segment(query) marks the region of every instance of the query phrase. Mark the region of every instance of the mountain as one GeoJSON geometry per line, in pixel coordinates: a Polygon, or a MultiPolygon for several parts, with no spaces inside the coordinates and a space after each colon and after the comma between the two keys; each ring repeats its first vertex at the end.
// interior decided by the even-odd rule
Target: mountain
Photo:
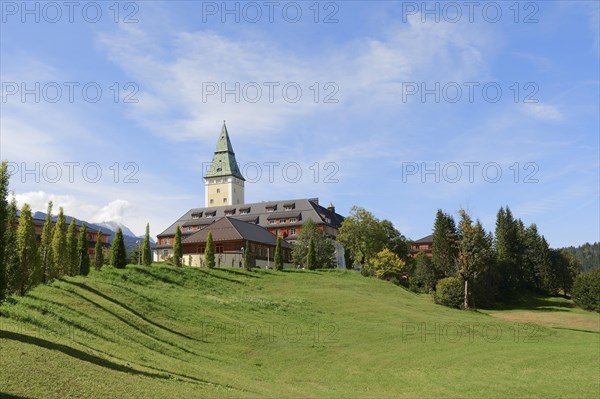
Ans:
{"type": "Polygon", "coordinates": [[[119,227],[120,228],[121,228],[123,235],[134,237],[137,237],[128,227],[121,223],[113,221],[103,221],[105,222],[96,223],[94,224],[105,227],[112,231],[116,233],[119,227]]]}

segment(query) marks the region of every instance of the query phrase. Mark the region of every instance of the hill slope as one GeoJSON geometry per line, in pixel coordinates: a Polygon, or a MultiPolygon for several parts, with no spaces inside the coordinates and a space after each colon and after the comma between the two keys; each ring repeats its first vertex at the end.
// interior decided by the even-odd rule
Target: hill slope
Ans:
{"type": "Polygon", "coordinates": [[[378,280],[364,278],[354,272],[256,271],[251,273],[232,269],[209,270],[153,266],[149,268],[129,266],[125,271],[108,268],[85,277],[68,278],[34,289],[29,296],[0,306],[0,393],[29,398],[110,397],[129,398],[218,397],[549,397],[597,397],[600,390],[598,378],[600,333],[503,321],[481,313],[452,310],[434,304],[427,298],[378,280]]]}

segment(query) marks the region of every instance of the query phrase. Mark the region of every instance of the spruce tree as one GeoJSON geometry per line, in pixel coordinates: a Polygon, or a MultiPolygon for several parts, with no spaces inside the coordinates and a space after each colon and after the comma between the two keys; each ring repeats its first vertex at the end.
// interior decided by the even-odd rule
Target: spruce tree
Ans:
{"type": "Polygon", "coordinates": [[[79,236],[77,244],[78,264],[79,268],[78,273],[83,276],[88,276],[90,269],[90,261],[89,257],[88,248],[87,235],[85,222],[83,221],[79,232],[79,236]]]}
{"type": "Polygon", "coordinates": [[[513,218],[512,213],[508,207],[505,209],[501,207],[497,215],[494,245],[496,254],[498,271],[501,279],[501,284],[500,291],[505,295],[513,291],[518,287],[520,282],[519,261],[520,256],[518,230],[518,223],[513,218]]]}
{"type": "Polygon", "coordinates": [[[492,260],[492,249],[491,236],[486,234],[480,222],[478,220],[474,226],[471,219],[464,209],[460,213],[459,232],[460,236],[458,258],[458,271],[464,282],[464,296],[463,307],[469,310],[469,284],[478,274],[482,273],[492,260]]]}
{"type": "Polygon", "coordinates": [[[6,229],[4,233],[5,252],[4,253],[4,262],[6,266],[6,295],[8,295],[19,292],[20,279],[19,260],[17,248],[17,208],[16,199],[13,197],[8,207],[7,214],[7,220],[6,229]]]}
{"type": "Polygon", "coordinates": [[[305,263],[306,267],[310,270],[314,270],[317,268],[316,259],[316,254],[315,250],[314,241],[312,237],[311,237],[309,241],[308,249],[305,263]]]}
{"type": "Polygon", "coordinates": [[[101,239],[102,235],[102,231],[100,229],[97,234],[96,243],[95,242],[94,261],[94,266],[96,270],[100,270],[102,268],[104,261],[104,257],[101,239]]]}
{"type": "Polygon", "coordinates": [[[554,264],[552,256],[552,252],[544,236],[542,236],[541,241],[540,262],[539,267],[541,283],[542,289],[548,294],[553,295],[557,293],[559,288],[559,284],[554,268],[554,264]]]}
{"type": "Polygon", "coordinates": [[[118,228],[117,232],[116,232],[111,245],[111,257],[110,262],[111,266],[116,268],[121,269],[125,268],[127,263],[127,256],[122,232],[121,228],[118,228]]]}
{"type": "Polygon", "coordinates": [[[30,289],[37,284],[36,276],[38,268],[38,258],[37,237],[35,231],[35,227],[33,223],[31,209],[26,203],[21,210],[17,232],[17,240],[16,244],[18,259],[18,269],[16,285],[18,286],[18,291],[20,295],[24,295],[30,289]]]}
{"type": "Polygon", "coordinates": [[[69,267],[66,274],[72,276],[79,275],[79,263],[80,263],[78,247],[78,242],[76,224],[76,220],[72,217],[67,231],[66,244],[68,261],[69,267]]]}
{"type": "Polygon", "coordinates": [[[8,229],[8,223],[13,223],[14,225],[15,220],[10,220],[8,217],[8,211],[9,207],[8,200],[8,189],[10,176],[8,172],[8,162],[3,160],[0,166],[0,302],[2,302],[6,296],[8,284],[7,264],[5,255],[6,247],[5,234],[8,229]]]}
{"type": "Polygon", "coordinates": [[[145,235],[143,243],[142,252],[142,264],[146,266],[150,266],[152,263],[152,255],[150,242],[149,223],[147,223],[145,235]]]}
{"type": "Polygon", "coordinates": [[[252,257],[250,249],[250,246],[248,241],[245,242],[244,262],[244,266],[246,270],[250,271],[252,268],[252,257]]]}
{"type": "Polygon", "coordinates": [[[69,269],[69,258],[67,254],[66,232],[67,228],[62,206],[60,207],[59,212],[53,231],[52,243],[53,263],[49,275],[50,279],[59,278],[66,274],[69,269]]]}
{"type": "Polygon", "coordinates": [[[43,284],[50,280],[50,275],[49,273],[52,267],[53,263],[52,240],[53,233],[52,212],[53,204],[51,200],[48,204],[45,221],[42,232],[39,257],[41,261],[41,280],[43,284]]]}
{"type": "Polygon", "coordinates": [[[274,256],[275,265],[275,269],[280,271],[283,270],[284,262],[283,255],[283,251],[281,245],[281,239],[278,235],[276,242],[276,246],[274,256]]]}
{"type": "Polygon", "coordinates": [[[441,209],[438,209],[434,225],[432,251],[432,261],[437,273],[441,277],[447,277],[456,275],[456,266],[458,251],[458,237],[454,220],[450,215],[443,213],[441,209]]]}
{"type": "Polygon", "coordinates": [[[181,238],[181,231],[179,225],[176,226],[176,231],[174,240],[173,251],[174,264],[177,266],[181,266],[182,264],[183,251],[182,247],[181,238]]]}
{"type": "Polygon", "coordinates": [[[215,262],[215,248],[212,235],[212,232],[209,232],[207,237],[204,257],[206,266],[209,268],[214,268],[216,263],[215,262]]]}

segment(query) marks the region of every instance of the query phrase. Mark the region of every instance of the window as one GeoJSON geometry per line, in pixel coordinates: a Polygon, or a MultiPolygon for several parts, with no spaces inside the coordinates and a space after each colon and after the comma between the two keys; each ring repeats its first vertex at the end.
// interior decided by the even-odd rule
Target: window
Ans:
{"type": "Polygon", "coordinates": [[[295,228],[291,228],[290,230],[290,234],[292,235],[296,235],[296,230],[295,228]]]}
{"type": "Polygon", "coordinates": [[[289,222],[291,223],[295,223],[297,222],[297,218],[290,218],[289,222]]]}
{"type": "Polygon", "coordinates": [[[215,248],[215,252],[218,253],[222,253],[224,252],[224,248],[223,244],[216,244],[215,248]]]}
{"type": "Polygon", "coordinates": [[[227,203],[227,198],[223,198],[223,203],[227,203]]]}
{"type": "Polygon", "coordinates": [[[187,231],[192,231],[193,229],[193,227],[192,226],[188,226],[187,229],[187,231]]]}
{"type": "Polygon", "coordinates": [[[270,212],[270,213],[274,212],[277,208],[276,204],[275,206],[270,206],[266,207],[266,212],[270,212]]]}
{"type": "Polygon", "coordinates": [[[214,201],[213,199],[210,199],[210,203],[211,205],[215,202],[214,201]]]}
{"type": "Polygon", "coordinates": [[[216,193],[220,193],[220,189],[218,187],[216,191],[218,192],[216,193]]]}
{"type": "Polygon", "coordinates": [[[166,245],[170,245],[170,239],[166,239],[165,242],[166,245]]]}
{"type": "Polygon", "coordinates": [[[206,212],[206,218],[212,218],[216,216],[216,211],[212,211],[214,212],[206,212]]]}
{"type": "Polygon", "coordinates": [[[279,223],[282,224],[284,224],[286,221],[286,219],[279,219],[279,223]]]}
{"type": "Polygon", "coordinates": [[[269,220],[269,224],[275,224],[276,222],[276,220],[269,220]]]}
{"type": "Polygon", "coordinates": [[[165,249],[163,251],[163,255],[166,256],[170,255],[169,254],[169,250],[165,249]]]}
{"type": "Polygon", "coordinates": [[[198,212],[200,213],[193,213],[192,215],[192,219],[200,219],[202,216],[202,212],[198,212]]]}

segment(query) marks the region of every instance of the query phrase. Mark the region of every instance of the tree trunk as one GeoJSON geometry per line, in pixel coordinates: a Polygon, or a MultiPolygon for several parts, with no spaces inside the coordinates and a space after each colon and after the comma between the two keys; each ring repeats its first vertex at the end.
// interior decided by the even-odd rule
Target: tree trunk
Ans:
{"type": "Polygon", "coordinates": [[[465,309],[469,309],[468,300],[468,279],[465,279],[464,284],[464,307],[465,309]]]}

